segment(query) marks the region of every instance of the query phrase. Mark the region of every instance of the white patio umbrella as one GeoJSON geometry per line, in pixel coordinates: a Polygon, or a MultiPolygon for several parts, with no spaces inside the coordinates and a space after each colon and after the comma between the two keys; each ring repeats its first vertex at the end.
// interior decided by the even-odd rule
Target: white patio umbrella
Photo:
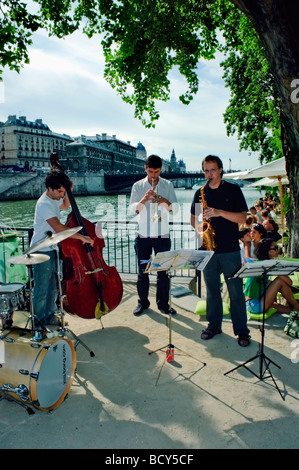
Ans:
{"type": "Polygon", "coordinates": [[[224,179],[241,179],[241,180],[254,178],[273,177],[279,178],[283,177],[287,175],[285,167],[285,157],[278,159],[263,165],[250,170],[243,171],[237,172],[227,173],[223,175],[224,179]]]}
{"type": "Polygon", "coordinates": [[[282,227],[283,229],[283,214],[282,216],[283,208],[283,188],[282,179],[287,176],[286,170],[285,159],[283,156],[282,158],[275,160],[263,165],[247,171],[235,173],[229,173],[224,175],[224,179],[242,179],[240,180],[255,178],[264,178],[266,177],[276,179],[279,187],[280,193],[281,217],[282,227]]]}
{"type": "MultiPolygon", "coordinates": [[[[264,186],[273,187],[277,187],[279,186],[279,182],[277,178],[273,177],[265,177],[263,178],[258,180],[253,183],[250,184],[246,187],[257,187],[264,186]]],[[[282,185],[288,185],[289,183],[289,181],[287,177],[283,177],[280,181],[282,185]]]]}
{"type": "Polygon", "coordinates": [[[285,157],[278,159],[263,165],[247,171],[246,176],[246,178],[242,175],[241,179],[252,178],[275,177],[279,179],[287,175],[285,165],[285,157]]]}

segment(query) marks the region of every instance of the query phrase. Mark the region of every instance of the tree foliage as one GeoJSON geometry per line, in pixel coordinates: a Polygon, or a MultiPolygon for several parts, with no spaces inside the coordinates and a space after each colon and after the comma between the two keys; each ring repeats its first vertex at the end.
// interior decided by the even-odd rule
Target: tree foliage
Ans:
{"type": "Polygon", "coordinates": [[[29,62],[28,46],[32,45],[32,33],[40,27],[40,21],[37,15],[31,14],[27,11],[27,4],[17,1],[5,0],[0,2],[0,67],[0,75],[2,72],[4,67],[8,66],[12,70],[20,71],[21,64],[29,62]]]}
{"type": "MultiPolygon", "coordinates": [[[[169,71],[175,66],[186,79],[186,91],[179,98],[184,105],[190,102],[199,89],[200,69],[199,59],[213,59],[217,49],[226,55],[223,63],[225,84],[231,89],[231,99],[224,116],[229,135],[237,133],[241,148],[261,152],[260,161],[267,160],[282,156],[282,146],[290,182],[292,215],[298,213],[299,182],[298,172],[299,156],[299,105],[291,100],[293,79],[299,79],[299,44],[296,20],[296,0],[207,0],[33,0],[29,1],[3,0],[0,4],[0,78],[4,67],[19,71],[22,64],[29,62],[28,49],[32,43],[33,34],[40,28],[46,29],[49,34],[62,38],[80,28],[88,37],[99,34],[105,58],[104,77],[123,99],[135,107],[135,115],[148,127],[154,126],[159,114],[156,103],[168,100],[170,95],[169,71]]],[[[289,222],[294,233],[291,243],[293,256],[299,255],[299,222],[292,216],[289,222]]]]}
{"type": "Polygon", "coordinates": [[[273,76],[261,42],[249,19],[228,0],[65,0],[32,0],[31,7],[36,6],[35,12],[29,13],[29,3],[12,0],[3,0],[1,4],[1,30],[0,75],[5,65],[19,72],[22,63],[29,63],[28,47],[32,44],[32,34],[40,28],[46,29],[49,34],[62,38],[80,28],[89,37],[99,33],[105,59],[104,77],[125,101],[135,106],[135,117],[139,118],[147,128],[153,126],[159,117],[157,101],[168,101],[170,94],[169,72],[175,66],[186,79],[187,89],[179,98],[184,105],[190,102],[199,89],[199,58],[212,59],[216,50],[224,51],[226,58],[222,64],[226,86],[230,88],[231,98],[224,116],[228,135],[237,134],[241,149],[261,151],[260,162],[282,156],[280,113],[278,94],[274,84],[273,76]]]}
{"type": "MultiPolygon", "coordinates": [[[[170,86],[168,75],[172,67],[177,67],[186,80],[187,90],[178,98],[185,104],[189,103],[198,90],[199,80],[197,70],[199,58],[212,59],[218,45],[217,34],[217,26],[219,22],[219,13],[216,2],[200,0],[125,0],[121,1],[113,0],[34,0],[40,9],[36,15],[24,14],[24,23],[16,22],[14,12],[24,10],[25,3],[20,4],[12,0],[5,0],[12,29],[10,37],[6,37],[5,42],[6,48],[14,40],[13,36],[16,34],[23,38],[25,33],[27,38],[26,46],[31,44],[30,32],[35,31],[40,27],[48,30],[49,34],[64,37],[80,27],[89,38],[95,34],[100,34],[106,64],[104,72],[105,78],[124,100],[135,106],[135,116],[142,120],[144,125],[150,127],[160,117],[156,107],[156,102],[169,100],[170,86]]],[[[19,47],[24,56],[9,63],[11,67],[18,70],[23,60],[28,61],[27,51],[19,47]]],[[[1,60],[0,65],[4,66],[10,61],[1,60]]]]}
{"type": "Polygon", "coordinates": [[[123,99],[135,107],[135,117],[139,118],[146,127],[152,127],[159,118],[158,101],[168,101],[170,94],[169,72],[175,66],[186,79],[187,89],[179,98],[183,104],[188,104],[198,91],[200,72],[198,66],[200,58],[213,59],[216,50],[224,51],[229,56],[222,64],[225,70],[224,79],[231,92],[231,100],[224,116],[229,136],[237,132],[241,149],[261,150],[261,160],[269,160],[274,156],[281,156],[280,132],[278,103],[274,93],[272,76],[260,42],[249,20],[227,0],[206,1],[202,0],[80,0],[34,0],[37,8],[35,13],[29,13],[26,4],[12,0],[4,0],[2,11],[4,15],[2,26],[7,22],[6,35],[1,35],[3,43],[0,65],[20,70],[20,64],[29,62],[28,49],[32,42],[31,34],[39,28],[47,29],[50,34],[61,38],[80,28],[89,37],[99,33],[105,59],[104,77],[123,99]],[[224,43],[218,32],[223,33],[224,43]]]}
{"type": "Polygon", "coordinates": [[[226,86],[230,88],[231,96],[229,104],[224,115],[224,120],[227,124],[228,136],[237,133],[240,143],[240,149],[250,150],[260,152],[260,161],[270,161],[274,158],[283,158],[280,113],[280,102],[269,62],[266,58],[264,49],[250,20],[244,15],[240,15],[237,21],[230,22],[230,30],[232,25],[237,26],[237,30],[225,36],[227,40],[224,47],[226,58],[221,64],[225,71],[224,76],[226,86]]]}

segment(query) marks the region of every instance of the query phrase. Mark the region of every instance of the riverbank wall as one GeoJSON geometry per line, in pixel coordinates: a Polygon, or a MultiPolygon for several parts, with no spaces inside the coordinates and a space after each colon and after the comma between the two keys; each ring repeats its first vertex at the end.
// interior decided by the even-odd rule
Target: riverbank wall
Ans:
{"type": "MultiPolygon", "coordinates": [[[[45,190],[45,180],[46,174],[26,173],[4,173],[0,175],[0,201],[34,199],[38,199],[45,190]]],[[[83,174],[69,174],[70,179],[72,180],[74,185],[73,194],[82,196],[95,195],[103,195],[107,194],[104,183],[104,175],[100,173],[85,173],[83,174]]]]}

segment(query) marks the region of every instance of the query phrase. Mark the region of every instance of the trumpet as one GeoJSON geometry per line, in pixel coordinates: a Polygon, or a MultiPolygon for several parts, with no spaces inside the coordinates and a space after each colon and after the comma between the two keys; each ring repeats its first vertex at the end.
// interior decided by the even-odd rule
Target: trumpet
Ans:
{"type": "Polygon", "coordinates": [[[152,187],[156,194],[154,203],[153,201],[151,205],[151,212],[152,216],[151,217],[151,221],[155,223],[158,223],[162,221],[162,218],[159,212],[158,203],[159,196],[158,195],[158,183],[155,187],[155,178],[152,178],[152,187]]]}

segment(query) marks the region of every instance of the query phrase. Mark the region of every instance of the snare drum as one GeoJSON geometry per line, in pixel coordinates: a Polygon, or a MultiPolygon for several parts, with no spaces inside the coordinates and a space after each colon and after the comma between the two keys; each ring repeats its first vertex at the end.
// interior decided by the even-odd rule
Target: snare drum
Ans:
{"type": "Polygon", "coordinates": [[[50,411],[56,408],[63,402],[67,395],[72,383],[76,366],[76,352],[72,341],[67,338],[57,337],[49,339],[47,338],[43,339],[39,342],[32,341],[32,332],[20,329],[15,329],[8,332],[1,337],[0,351],[2,348],[2,357],[0,367],[0,395],[3,391],[17,400],[33,406],[43,411],[50,411]]]}
{"type": "Polygon", "coordinates": [[[22,310],[26,305],[26,296],[25,285],[18,283],[14,283],[10,284],[0,284],[0,318],[2,314],[8,314],[13,313],[13,311],[18,309],[22,310]]]}

